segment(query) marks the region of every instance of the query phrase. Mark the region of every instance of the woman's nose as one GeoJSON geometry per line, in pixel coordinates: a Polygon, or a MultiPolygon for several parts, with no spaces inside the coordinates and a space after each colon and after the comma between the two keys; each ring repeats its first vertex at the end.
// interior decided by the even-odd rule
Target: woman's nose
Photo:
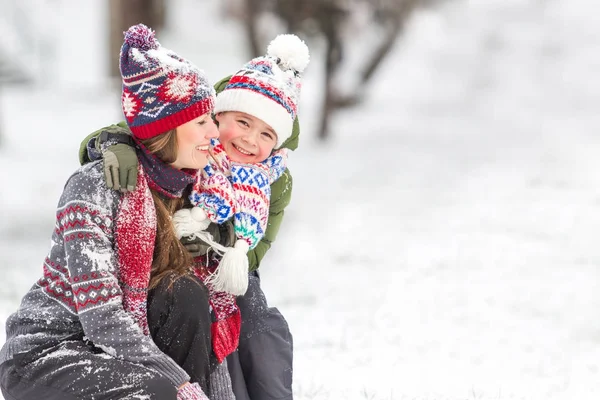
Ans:
{"type": "Polygon", "coordinates": [[[211,124],[211,125],[208,130],[207,134],[207,138],[218,138],[219,136],[219,131],[216,125],[211,118],[209,123],[211,124]]]}

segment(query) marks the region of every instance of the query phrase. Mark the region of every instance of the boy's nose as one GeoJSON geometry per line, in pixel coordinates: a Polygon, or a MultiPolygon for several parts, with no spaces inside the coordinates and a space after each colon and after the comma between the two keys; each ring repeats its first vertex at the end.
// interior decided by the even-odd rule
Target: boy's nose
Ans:
{"type": "Polygon", "coordinates": [[[250,145],[254,145],[256,144],[255,135],[254,133],[250,132],[249,132],[242,136],[242,140],[250,145]]]}

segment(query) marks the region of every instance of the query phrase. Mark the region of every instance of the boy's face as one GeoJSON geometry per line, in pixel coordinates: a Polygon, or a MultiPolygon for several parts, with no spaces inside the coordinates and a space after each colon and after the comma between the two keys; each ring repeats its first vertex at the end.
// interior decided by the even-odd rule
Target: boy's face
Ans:
{"type": "Polygon", "coordinates": [[[219,124],[219,139],[229,157],[233,161],[243,163],[256,163],[261,162],[269,157],[277,142],[277,136],[274,130],[260,119],[245,113],[233,111],[219,113],[215,117],[219,124]]]}

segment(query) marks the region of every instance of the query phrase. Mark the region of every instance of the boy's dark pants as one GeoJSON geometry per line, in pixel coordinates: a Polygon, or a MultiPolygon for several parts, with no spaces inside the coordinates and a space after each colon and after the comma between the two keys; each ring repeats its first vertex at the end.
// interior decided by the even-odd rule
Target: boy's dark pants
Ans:
{"type": "Polygon", "coordinates": [[[293,400],[292,387],[293,343],[287,322],[277,308],[268,307],[265,296],[260,286],[260,280],[257,273],[251,273],[249,279],[249,287],[245,295],[237,298],[237,303],[240,309],[242,320],[240,340],[238,350],[227,358],[228,366],[236,400],[293,400]]]}

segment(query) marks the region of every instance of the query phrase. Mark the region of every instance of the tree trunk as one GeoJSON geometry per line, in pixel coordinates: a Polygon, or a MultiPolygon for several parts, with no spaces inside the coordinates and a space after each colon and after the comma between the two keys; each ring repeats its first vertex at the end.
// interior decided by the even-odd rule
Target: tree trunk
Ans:
{"type": "Polygon", "coordinates": [[[323,3],[321,8],[318,13],[320,20],[320,28],[326,40],[325,68],[324,85],[324,95],[321,119],[321,125],[318,134],[318,138],[322,141],[328,140],[329,135],[329,124],[330,118],[336,107],[336,96],[334,84],[334,80],[340,66],[342,59],[342,44],[340,31],[341,27],[341,21],[344,15],[343,10],[329,4],[323,3]]]}
{"type": "Polygon", "coordinates": [[[329,135],[329,123],[331,115],[334,109],[334,94],[333,79],[338,66],[336,60],[337,54],[335,40],[331,36],[327,36],[326,60],[324,82],[324,93],[320,129],[318,133],[318,138],[322,141],[327,140],[329,135]]]}
{"type": "Polygon", "coordinates": [[[259,12],[259,6],[260,0],[246,0],[245,5],[245,10],[243,18],[243,22],[251,54],[250,53],[250,58],[254,58],[263,54],[263,51],[259,33],[257,27],[259,12]]]}
{"type": "Polygon", "coordinates": [[[123,43],[123,34],[130,26],[142,23],[157,31],[164,28],[166,17],[167,6],[165,0],[109,0],[110,31],[109,46],[109,60],[110,76],[116,78],[120,78],[119,61],[119,55],[120,49],[123,43]]]}
{"type": "Polygon", "coordinates": [[[413,12],[420,0],[406,0],[401,2],[401,6],[396,11],[391,19],[385,40],[380,45],[373,55],[369,63],[367,63],[361,75],[361,85],[366,86],[376,71],[388,54],[402,32],[406,22],[413,12]]]}
{"type": "Polygon", "coordinates": [[[403,0],[397,7],[392,10],[385,11],[383,24],[387,25],[383,40],[378,45],[376,49],[365,63],[360,74],[359,82],[354,93],[334,98],[332,108],[339,109],[354,106],[359,103],[370,81],[385,59],[390,52],[404,28],[407,20],[411,15],[421,0],[403,0]]]}
{"type": "Polygon", "coordinates": [[[2,123],[2,85],[0,82],[0,148],[2,148],[4,143],[4,133],[2,123]]]}

